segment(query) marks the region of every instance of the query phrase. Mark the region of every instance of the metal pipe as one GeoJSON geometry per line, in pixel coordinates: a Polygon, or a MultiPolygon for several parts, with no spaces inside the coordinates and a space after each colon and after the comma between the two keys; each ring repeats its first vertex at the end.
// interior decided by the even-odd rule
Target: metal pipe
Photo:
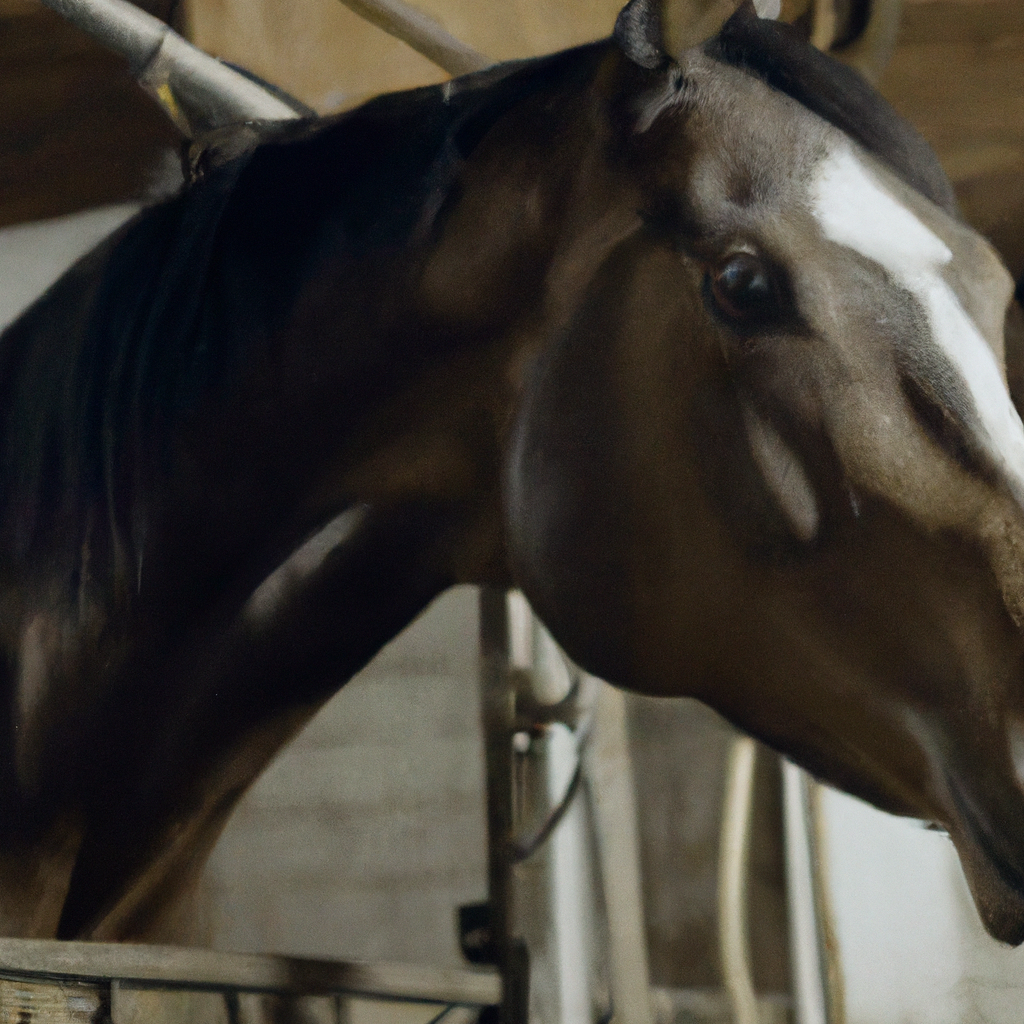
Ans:
{"type": "Polygon", "coordinates": [[[814,842],[808,790],[810,780],[803,771],[788,761],[783,761],[783,794],[786,874],[789,909],[790,952],[794,991],[796,1024],[829,1024],[827,986],[816,902],[814,842]]]}
{"type": "Polygon", "coordinates": [[[492,64],[492,60],[460,41],[430,17],[402,0],[341,0],[344,5],[361,17],[402,41],[453,76],[458,76],[482,69],[492,64]]]}
{"type": "MultiPolygon", "coordinates": [[[[578,797],[582,750],[587,732],[586,711],[579,722],[580,707],[569,708],[570,722],[548,721],[541,727],[517,714],[518,725],[531,733],[523,794],[527,818],[543,815],[544,825],[524,845],[532,855],[517,871],[522,932],[530,950],[530,1019],[561,1024],[591,1024],[594,1018],[593,998],[594,926],[595,905],[587,807],[578,797]]],[[[532,613],[523,595],[514,591],[509,594],[509,648],[519,669],[517,703],[527,712],[564,705],[575,690],[573,673],[552,637],[532,613]]],[[[585,702],[586,693],[579,692],[574,703],[585,702]]]]}
{"type": "Polygon", "coordinates": [[[640,859],[638,822],[633,769],[628,740],[625,695],[608,684],[595,679],[594,684],[598,687],[594,736],[587,756],[587,771],[593,808],[597,851],[603,885],[607,922],[611,992],[614,1024],[653,1024],[654,1018],[650,995],[649,968],[640,859]]]}
{"type": "Polygon", "coordinates": [[[486,802],[487,806],[489,927],[503,986],[500,1019],[503,1024],[528,1024],[529,964],[525,948],[512,934],[511,910],[513,882],[509,847],[513,832],[513,756],[512,741],[515,719],[514,694],[510,673],[510,639],[505,590],[481,587],[479,595],[481,717],[485,744],[486,802]]]}
{"type": "Polygon", "coordinates": [[[292,103],[190,44],[163,22],[125,0],[43,0],[44,4],[115,52],[127,59],[131,73],[147,91],[153,95],[182,132],[190,138],[221,127],[255,120],[274,121],[298,117],[304,111],[299,103],[292,103]]]}
{"type": "Polygon", "coordinates": [[[747,891],[756,745],[750,737],[736,737],[731,744],[727,770],[719,862],[718,910],[720,957],[724,985],[731,1005],[735,1024],[758,1024],[757,1000],[754,990],[749,948],[747,920],[747,891]]]}
{"type": "MultiPolygon", "coordinates": [[[[558,1024],[591,1024],[593,1018],[591,991],[592,894],[590,890],[586,820],[583,803],[577,799],[567,810],[558,828],[553,831],[548,841],[548,949],[554,991],[550,993],[558,1024]]],[[[571,729],[562,723],[553,723],[546,728],[541,754],[549,806],[558,799],[566,787],[566,777],[575,767],[578,756],[576,740],[571,729]]]]}

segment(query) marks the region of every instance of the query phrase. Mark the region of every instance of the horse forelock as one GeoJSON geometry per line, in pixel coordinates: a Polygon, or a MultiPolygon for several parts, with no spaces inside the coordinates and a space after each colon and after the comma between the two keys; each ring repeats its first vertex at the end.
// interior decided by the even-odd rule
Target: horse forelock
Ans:
{"type": "Polygon", "coordinates": [[[902,179],[948,213],[956,214],[956,201],[951,184],[926,141],[855,70],[831,58],[806,43],[791,26],[757,17],[744,6],[728,21],[719,34],[706,45],[705,53],[714,59],[756,75],[769,86],[789,96],[843,132],[889,166],[902,179]]]}

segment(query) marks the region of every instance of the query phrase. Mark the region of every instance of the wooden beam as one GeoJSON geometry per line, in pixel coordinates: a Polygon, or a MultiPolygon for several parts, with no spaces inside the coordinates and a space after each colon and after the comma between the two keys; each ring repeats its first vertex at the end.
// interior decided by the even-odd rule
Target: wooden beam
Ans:
{"type": "Polygon", "coordinates": [[[463,43],[431,18],[403,0],[340,0],[352,11],[389,34],[401,40],[454,77],[482,69],[492,64],[492,60],[463,43]]]}
{"type": "Polygon", "coordinates": [[[501,1001],[501,984],[495,971],[450,970],[397,964],[341,962],[266,955],[222,953],[209,950],[150,945],[0,938],[0,976],[39,980],[121,982],[157,987],[168,985],[197,989],[260,991],[296,996],[348,994],[478,1006],[494,1005],[501,1001]]]}

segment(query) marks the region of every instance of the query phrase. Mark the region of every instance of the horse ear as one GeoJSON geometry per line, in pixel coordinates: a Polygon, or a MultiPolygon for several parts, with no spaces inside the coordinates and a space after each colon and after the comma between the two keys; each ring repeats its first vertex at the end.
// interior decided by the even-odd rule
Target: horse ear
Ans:
{"type": "Polygon", "coordinates": [[[745,0],[631,0],[617,18],[614,36],[627,57],[640,66],[651,69],[657,68],[667,59],[675,59],[686,50],[701,45],[716,35],[728,19],[744,4],[745,0]]]}

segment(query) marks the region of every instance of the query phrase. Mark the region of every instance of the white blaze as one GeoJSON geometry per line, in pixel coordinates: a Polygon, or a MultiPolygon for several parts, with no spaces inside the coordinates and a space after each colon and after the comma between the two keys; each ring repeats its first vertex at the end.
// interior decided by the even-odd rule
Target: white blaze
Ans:
{"type": "Polygon", "coordinates": [[[812,211],[827,238],[857,251],[883,267],[895,282],[915,296],[927,314],[932,338],[957,368],[971,392],[978,416],[988,434],[989,450],[1006,471],[1018,499],[1024,497],[1024,426],[1011,401],[994,353],[944,278],[941,269],[952,261],[952,251],[927,225],[889,193],[847,145],[831,153],[819,164],[812,186],[812,211]]]}

